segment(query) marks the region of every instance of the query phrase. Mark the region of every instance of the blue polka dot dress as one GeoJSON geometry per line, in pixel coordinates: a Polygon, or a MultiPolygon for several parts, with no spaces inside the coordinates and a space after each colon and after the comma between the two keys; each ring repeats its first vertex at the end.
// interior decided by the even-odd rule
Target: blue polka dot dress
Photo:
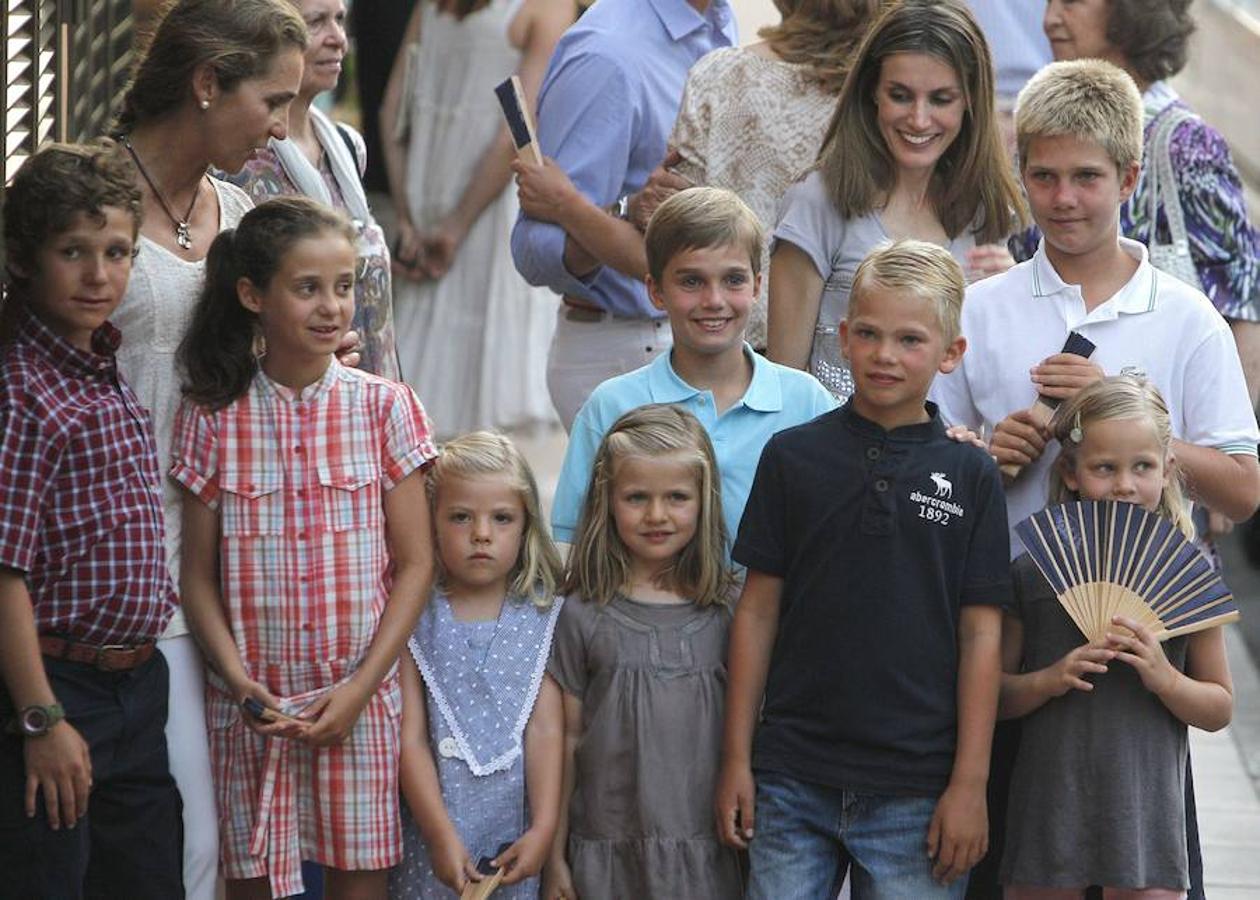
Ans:
{"type": "MultiPolygon", "coordinates": [[[[508,597],[497,621],[460,622],[454,617],[448,598],[436,590],[409,642],[409,649],[425,684],[430,742],[444,801],[452,821],[474,862],[481,856],[493,856],[503,844],[514,842],[529,827],[522,738],[545,671],[555,624],[563,599],[559,598],[545,610],[525,599],[508,597]]],[[[404,800],[402,807],[404,859],[390,874],[389,895],[397,900],[426,900],[456,896],[435,875],[421,833],[404,800]]],[[[540,887],[537,878],[495,890],[494,898],[537,898],[540,887]]]]}

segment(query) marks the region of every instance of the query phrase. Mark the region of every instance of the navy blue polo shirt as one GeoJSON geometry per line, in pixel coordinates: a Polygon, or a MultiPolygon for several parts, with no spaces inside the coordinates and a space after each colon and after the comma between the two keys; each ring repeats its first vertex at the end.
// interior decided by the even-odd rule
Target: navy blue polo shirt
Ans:
{"type": "Polygon", "coordinates": [[[995,462],[983,449],[949,440],[933,404],[927,404],[931,421],[888,431],[857,414],[850,405],[773,436],[764,449],[732,556],[745,567],[783,578],[780,621],[769,669],[764,707],[753,746],[753,768],[846,790],[897,795],[937,795],[948,785],[956,742],[956,690],[960,609],[965,604],[1007,605],[1010,597],[1008,537],[1003,491],[995,462]]]}

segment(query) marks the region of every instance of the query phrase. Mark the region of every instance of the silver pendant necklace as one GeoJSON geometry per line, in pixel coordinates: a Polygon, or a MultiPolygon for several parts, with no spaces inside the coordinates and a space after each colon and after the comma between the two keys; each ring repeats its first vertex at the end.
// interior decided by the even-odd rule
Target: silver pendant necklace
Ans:
{"type": "Polygon", "coordinates": [[[120,140],[133,159],[139,172],[161,207],[175,227],[176,241],[183,250],[192,250],[193,244],[190,229],[190,222],[200,193],[199,184],[193,195],[187,211],[182,220],[177,218],[151,178],[130,142],[128,138],[124,136],[120,140]]]}

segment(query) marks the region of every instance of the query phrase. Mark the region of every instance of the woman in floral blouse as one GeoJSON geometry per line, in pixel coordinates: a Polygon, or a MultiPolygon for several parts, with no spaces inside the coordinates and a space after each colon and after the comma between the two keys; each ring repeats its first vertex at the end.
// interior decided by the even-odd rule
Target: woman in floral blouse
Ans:
{"type": "Polygon", "coordinates": [[[286,140],[271,139],[267,148],[256,152],[239,173],[225,177],[248,193],[257,204],[273,196],[300,194],[348,212],[359,234],[359,262],[353,327],[361,339],[359,368],[395,381],[401,378],[395,346],[392,306],[391,260],[384,232],[374,219],[367,203],[361,178],[366,165],[366,150],[362,137],[350,127],[335,122],[311,104],[317,95],[336,88],[347,48],[345,0],[295,0],[310,33],[300,91],[291,108],[286,140]]]}

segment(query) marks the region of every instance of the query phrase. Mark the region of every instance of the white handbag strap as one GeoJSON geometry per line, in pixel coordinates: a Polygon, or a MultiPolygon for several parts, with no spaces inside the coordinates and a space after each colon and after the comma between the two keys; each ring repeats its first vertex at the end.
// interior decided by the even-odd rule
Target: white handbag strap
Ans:
{"type": "Polygon", "coordinates": [[[1156,236],[1157,214],[1162,200],[1169,227],[1171,243],[1180,252],[1188,252],[1189,243],[1183,210],[1171,161],[1170,148],[1173,133],[1182,122],[1196,117],[1194,113],[1173,103],[1157,114],[1147,173],[1151,183],[1149,200],[1150,244],[1157,243],[1156,236]]]}

